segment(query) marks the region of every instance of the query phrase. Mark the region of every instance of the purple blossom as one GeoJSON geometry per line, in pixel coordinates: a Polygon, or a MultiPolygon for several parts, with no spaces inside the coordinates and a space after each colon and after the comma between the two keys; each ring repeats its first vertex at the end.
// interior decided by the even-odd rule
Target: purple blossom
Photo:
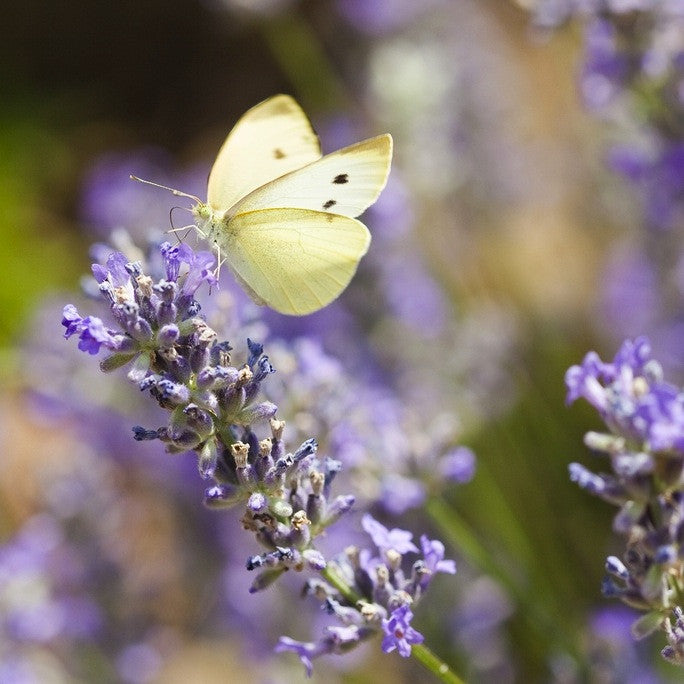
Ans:
{"type": "Polygon", "coordinates": [[[411,540],[412,536],[410,532],[396,528],[389,530],[369,514],[365,514],[362,519],[362,527],[371,537],[374,543],[381,551],[385,552],[389,550],[393,550],[401,554],[406,553],[410,551],[417,552],[418,550],[411,540]]]}
{"type": "Polygon", "coordinates": [[[290,651],[296,653],[306,670],[307,677],[311,677],[313,673],[313,666],[312,659],[320,655],[325,652],[321,644],[316,644],[312,642],[300,642],[286,636],[281,636],[274,650],[279,653],[290,651]]]}
{"type": "Polygon", "coordinates": [[[386,511],[395,515],[398,515],[412,508],[417,508],[423,504],[427,496],[425,484],[419,480],[410,477],[406,477],[398,473],[388,473],[382,480],[381,495],[379,497],[386,511]]]}
{"type": "Polygon", "coordinates": [[[91,268],[94,277],[97,282],[101,284],[106,281],[114,288],[121,287],[130,288],[131,273],[128,267],[129,261],[123,253],[119,252],[113,252],[108,256],[105,265],[97,263],[93,264],[91,268]]]}
{"type": "Polygon", "coordinates": [[[313,659],[325,654],[342,654],[356,647],[359,643],[373,634],[373,630],[355,625],[347,625],[341,626],[333,625],[325,628],[322,638],[317,642],[300,642],[285,636],[281,637],[275,648],[276,653],[290,651],[298,655],[307,672],[307,676],[311,677],[313,670],[313,659]]]}
{"type": "Polygon", "coordinates": [[[410,623],[413,618],[413,614],[410,609],[409,605],[405,604],[395,609],[391,614],[389,619],[383,619],[382,626],[385,636],[382,642],[382,648],[383,652],[388,653],[396,649],[402,657],[409,657],[411,653],[411,645],[416,644],[421,644],[424,640],[424,636],[412,627],[410,623]]]}
{"type": "Polygon", "coordinates": [[[62,323],[66,329],[64,336],[67,339],[78,332],[79,339],[78,348],[92,355],[97,354],[102,346],[113,351],[119,349],[123,340],[123,336],[119,335],[113,330],[107,329],[100,318],[92,316],[81,318],[74,306],[69,304],[64,307],[62,323]]]}
{"type": "Polygon", "coordinates": [[[670,141],[662,141],[660,150],[652,153],[637,147],[617,146],[611,150],[609,158],[610,166],[636,186],[644,202],[647,225],[659,229],[672,229],[676,227],[684,209],[684,142],[674,143],[670,141]]]}
{"type": "MultiPolygon", "coordinates": [[[[433,575],[438,572],[450,574],[456,574],[456,569],[455,560],[444,559],[445,551],[444,544],[438,540],[430,540],[427,536],[422,535],[420,540],[424,559],[427,568],[433,575]]],[[[427,585],[428,577],[425,577],[425,585],[427,585]]]]}
{"type": "Polygon", "coordinates": [[[681,489],[681,476],[684,466],[684,391],[664,381],[661,366],[651,357],[650,346],[644,337],[634,341],[626,340],[611,363],[603,363],[596,354],[588,354],[583,365],[571,368],[566,377],[570,401],[582,395],[597,408],[608,429],[608,433],[589,432],[585,436],[585,444],[609,457],[613,473],[597,475],[577,463],[570,464],[570,477],[585,490],[620,507],[613,521],[613,530],[626,538],[627,546],[623,557],[609,556],[605,563],[606,574],[602,584],[602,593],[607,597],[620,598],[631,607],[646,613],[633,623],[631,633],[640,639],[661,627],[668,633],[669,646],[662,652],[665,658],[680,665],[670,622],[663,622],[663,614],[672,609],[672,598],[664,590],[680,570],[682,554],[682,522],[684,518],[684,495],[681,489]]]}
{"type": "Polygon", "coordinates": [[[588,353],[580,366],[573,366],[566,372],[567,399],[569,403],[582,396],[597,409],[608,426],[617,434],[657,451],[684,448],[684,393],[674,386],[661,380],[660,366],[651,359],[651,349],[647,338],[641,337],[633,342],[629,340],[623,343],[612,363],[603,363],[595,352],[588,353]]]}
{"type": "Polygon", "coordinates": [[[627,74],[627,61],[625,56],[619,51],[617,43],[617,33],[614,26],[610,21],[598,18],[590,22],[585,31],[585,42],[586,54],[581,76],[581,88],[585,103],[590,110],[598,111],[604,109],[612,102],[619,92],[627,74]]]}
{"type": "Polygon", "coordinates": [[[210,286],[218,284],[213,267],[216,259],[211,252],[203,251],[194,252],[185,242],[173,245],[165,241],[159,248],[164,259],[167,281],[176,282],[182,278],[182,294],[188,297],[192,297],[200,286],[205,282],[210,286]]]}
{"type": "Polygon", "coordinates": [[[470,449],[462,445],[451,450],[440,459],[438,464],[439,470],[442,476],[451,481],[461,484],[466,483],[471,481],[475,474],[476,466],[476,458],[474,452],[470,449]]]}
{"type": "Polygon", "coordinates": [[[442,4],[445,0],[423,0],[419,3],[408,0],[395,0],[389,4],[386,0],[338,0],[338,8],[345,18],[359,30],[372,34],[383,34],[400,28],[408,23],[417,19],[422,14],[430,8],[442,4]]]}

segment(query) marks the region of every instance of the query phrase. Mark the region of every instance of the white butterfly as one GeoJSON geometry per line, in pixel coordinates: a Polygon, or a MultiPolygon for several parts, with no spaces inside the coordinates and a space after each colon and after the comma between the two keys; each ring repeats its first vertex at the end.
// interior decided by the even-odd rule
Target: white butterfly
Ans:
{"type": "Polygon", "coordinates": [[[375,202],[386,183],[391,164],[392,137],[386,134],[357,143],[322,157],[319,142],[302,108],[288,95],[276,95],[253,107],[241,117],[222,145],[209,176],[206,204],[200,201],[192,209],[198,230],[214,243],[238,280],[254,300],[285,314],[302,315],[317,311],[339,296],[349,283],[370,243],[370,233],[364,224],[354,218],[375,202]]]}

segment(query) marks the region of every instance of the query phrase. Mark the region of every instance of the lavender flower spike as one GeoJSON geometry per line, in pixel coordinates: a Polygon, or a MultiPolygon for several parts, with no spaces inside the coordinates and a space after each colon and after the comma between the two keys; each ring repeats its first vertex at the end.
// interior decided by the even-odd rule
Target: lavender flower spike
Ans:
{"type": "Polygon", "coordinates": [[[277,405],[259,398],[262,383],[275,371],[262,345],[247,338],[248,355],[242,367],[231,366],[231,347],[202,319],[195,293],[201,284],[215,285],[210,253],[194,253],[189,246],[164,244],[160,248],[164,274],[155,278],[146,273],[142,263],[127,261],[122,253],[114,253],[92,269],[117,330],[108,330],[98,317],[83,318],[72,304],[64,308],[63,321],[67,337],[79,334],[79,346],[93,355],[103,347],[114,352],[101,363],[103,371],[130,365],[128,378],[169,413],[168,424],[155,428],[133,427],[134,438],[139,441],[160,439],[170,452],[194,451],[201,477],[212,482],[205,490],[204,505],[213,509],[242,506],[241,526],[252,534],[263,551],[247,557],[245,568],[257,572],[249,590],[252,594],[266,589],[288,570],[309,573],[304,595],[315,596],[338,624],[326,626],[319,640],[306,643],[282,636],[275,650],[296,652],[310,677],[314,659],[321,655],[345,653],[372,636],[384,635],[382,649],[387,653],[396,649],[405,658],[424,637],[410,625],[413,614],[410,608],[422,597],[436,573],[455,573],[454,561],[446,559],[443,543],[421,536],[421,550],[413,543],[410,531],[388,528],[367,514],[361,524],[373,542],[373,549],[351,547],[329,559],[316,546],[316,539],[352,508],[355,498],[350,494],[333,495],[332,486],[342,462],[318,455],[318,442],[311,437],[290,453],[283,443],[285,422],[276,418],[277,405]],[[257,434],[265,422],[271,428],[268,438],[257,434]]]}
{"type": "Polygon", "coordinates": [[[601,587],[605,596],[621,600],[644,613],[632,626],[632,634],[640,639],[659,628],[665,631],[669,643],[662,652],[663,657],[674,664],[684,665],[684,621],[680,599],[684,592],[684,554],[681,549],[684,533],[684,390],[663,380],[662,367],[650,356],[650,345],[644,337],[634,341],[626,340],[611,363],[603,363],[595,353],[587,354],[581,366],[573,366],[566,374],[569,401],[583,397],[596,407],[608,429],[606,434],[591,432],[584,437],[586,444],[609,459],[613,473],[596,475],[578,463],[570,464],[570,476],[582,489],[620,507],[613,521],[613,529],[626,538],[626,547],[622,559],[611,555],[605,562],[606,576],[601,587]],[[674,610],[676,619],[673,626],[669,617],[674,610]]]}
{"type": "Polygon", "coordinates": [[[277,651],[289,650],[297,653],[310,675],[312,660],[320,655],[348,650],[370,636],[383,634],[382,649],[386,654],[396,649],[404,658],[410,655],[412,645],[422,643],[424,637],[410,625],[413,615],[411,610],[427,589],[435,574],[439,572],[453,574],[456,570],[454,561],[444,559],[444,544],[421,536],[422,556],[410,564],[405,563],[406,555],[418,552],[408,531],[397,529],[389,530],[370,515],[365,515],[361,523],[375,545],[375,550],[348,547],[343,554],[329,560],[322,575],[323,581],[309,582],[305,594],[314,596],[321,601],[327,613],[336,617],[341,626],[327,627],[321,640],[317,642],[299,642],[286,637],[281,638],[277,651]],[[348,591],[342,594],[339,587],[345,583],[348,591]]]}

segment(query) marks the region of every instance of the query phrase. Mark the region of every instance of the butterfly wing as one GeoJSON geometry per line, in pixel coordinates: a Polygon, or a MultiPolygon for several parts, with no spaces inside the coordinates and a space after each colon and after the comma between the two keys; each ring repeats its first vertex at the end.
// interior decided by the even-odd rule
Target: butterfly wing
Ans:
{"type": "Polygon", "coordinates": [[[341,294],[355,273],[359,260],[367,251],[371,237],[365,225],[353,218],[303,209],[266,209],[239,214],[231,220],[225,233],[226,260],[239,281],[258,303],[264,303],[279,312],[292,315],[304,315],[322,308],[341,294]]]}
{"type": "Polygon", "coordinates": [[[286,95],[276,95],[249,109],[238,121],[229,134],[219,151],[208,180],[207,202],[213,210],[225,211],[250,192],[276,178],[308,164],[321,157],[319,141],[303,111],[293,99],[286,95]]]}
{"type": "Polygon", "coordinates": [[[392,153],[392,138],[388,133],[352,145],[313,161],[302,168],[294,170],[254,190],[236,204],[229,212],[231,217],[243,213],[270,208],[291,208],[308,209],[315,212],[327,212],[348,217],[356,217],[375,201],[386,183],[390,168],[392,153]]]}

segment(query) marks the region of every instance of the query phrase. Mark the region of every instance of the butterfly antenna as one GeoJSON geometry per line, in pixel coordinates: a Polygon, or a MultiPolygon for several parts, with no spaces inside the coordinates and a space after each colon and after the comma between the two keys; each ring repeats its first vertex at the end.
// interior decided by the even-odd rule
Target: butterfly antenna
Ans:
{"type": "MultiPolygon", "coordinates": [[[[179,210],[186,211],[192,213],[192,210],[187,207],[177,206],[173,206],[169,211],[169,222],[172,227],[172,229],[176,229],[173,223],[173,211],[175,210],[179,210]]],[[[184,226],[183,228],[187,227],[188,226],[184,226]]],[[[190,224],[191,226],[194,224],[190,224]]]]}
{"type": "Polygon", "coordinates": [[[185,231],[185,233],[180,239],[179,237],[179,242],[183,242],[190,231],[196,230],[196,226],[192,224],[184,226],[170,229],[166,233],[172,233],[177,234],[185,231]]]}
{"type": "Polygon", "coordinates": [[[140,178],[134,175],[130,175],[131,179],[139,182],[163,189],[170,191],[173,195],[181,197],[187,197],[196,201],[200,204],[203,204],[202,200],[195,196],[161,184],[140,178]]]}

